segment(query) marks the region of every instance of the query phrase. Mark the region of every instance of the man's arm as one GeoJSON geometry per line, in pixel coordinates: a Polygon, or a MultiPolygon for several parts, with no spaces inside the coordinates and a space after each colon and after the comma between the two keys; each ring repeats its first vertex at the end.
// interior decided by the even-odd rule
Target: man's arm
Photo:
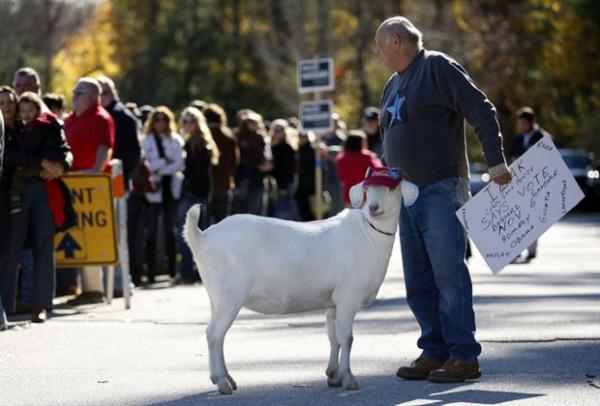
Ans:
{"type": "Polygon", "coordinates": [[[483,148],[485,158],[487,162],[491,178],[499,184],[504,184],[511,181],[503,151],[500,127],[496,117],[496,109],[483,92],[476,87],[462,66],[450,59],[440,56],[436,60],[436,68],[435,73],[438,77],[438,83],[441,93],[442,99],[446,101],[451,109],[462,114],[470,125],[472,125],[483,148]]]}
{"type": "Polygon", "coordinates": [[[110,158],[112,154],[112,149],[105,145],[100,145],[96,152],[96,157],[94,165],[89,171],[92,173],[102,173],[110,158]]]}

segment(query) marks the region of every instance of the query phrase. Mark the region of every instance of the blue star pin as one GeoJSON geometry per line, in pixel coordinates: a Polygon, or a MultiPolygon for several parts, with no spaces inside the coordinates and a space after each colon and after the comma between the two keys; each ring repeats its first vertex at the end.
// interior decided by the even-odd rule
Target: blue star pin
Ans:
{"type": "Polygon", "coordinates": [[[400,110],[402,106],[405,101],[405,97],[404,95],[401,99],[398,94],[396,94],[394,102],[394,104],[386,109],[392,116],[392,118],[390,124],[396,119],[400,121],[401,122],[403,121],[401,115],[400,110]]]}

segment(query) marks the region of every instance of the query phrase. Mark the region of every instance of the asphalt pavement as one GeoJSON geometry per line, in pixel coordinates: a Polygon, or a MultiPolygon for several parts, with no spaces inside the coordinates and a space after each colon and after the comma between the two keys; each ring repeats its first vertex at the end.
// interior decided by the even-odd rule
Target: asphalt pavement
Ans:
{"type": "Polygon", "coordinates": [[[167,282],[143,289],[135,289],[130,310],[125,310],[122,298],[110,304],[58,308],[43,326],[13,321],[8,331],[0,332],[0,405],[327,405],[332,404],[349,405],[600,405],[600,213],[574,213],[553,226],[540,240],[537,258],[529,263],[508,265],[499,275],[493,275],[477,252],[469,262],[473,278],[478,337],[483,347],[480,363],[483,375],[481,379],[463,384],[440,384],[404,381],[395,377],[396,369],[419,355],[415,344],[420,331],[406,303],[399,248],[395,248],[386,278],[373,305],[359,313],[355,322],[351,366],[362,389],[353,391],[327,387],[325,372],[329,351],[323,311],[285,316],[263,316],[243,309],[226,337],[225,354],[229,370],[240,387],[232,396],[219,395],[209,379],[207,349],[204,331],[211,311],[203,285],[172,287],[167,282]]]}

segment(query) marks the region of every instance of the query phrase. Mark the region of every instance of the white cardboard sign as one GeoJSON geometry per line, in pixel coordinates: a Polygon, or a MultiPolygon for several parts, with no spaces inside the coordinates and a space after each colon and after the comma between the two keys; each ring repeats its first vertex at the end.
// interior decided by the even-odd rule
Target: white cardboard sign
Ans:
{"type": "Polygon", "coordinates": [[[494,274],[499,272],[548,229],[583,199],[584,195],[549,136],[545,136],[533,146],[509,167],[513,179],[508,185],[500,186],[492,181],[455,213],[484,258],[494,274]]]}

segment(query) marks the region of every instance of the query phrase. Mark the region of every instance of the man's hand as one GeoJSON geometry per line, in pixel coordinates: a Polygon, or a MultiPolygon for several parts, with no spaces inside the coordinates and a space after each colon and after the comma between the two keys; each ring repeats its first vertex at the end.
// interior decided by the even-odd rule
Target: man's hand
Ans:
{"type": "Polygon", "coordinates": [[[499,185],[504,185],[509,184],[512,178],[510,173],[508,172],[504,172],[493,179],[494,182],[499,185]]]}
{"type": "MultiPolygon", "coordinates": [[[[46,171],[46,175],[49,175],[53,177],[51,178],[57,178],[63,174],[64,170],[63,164],[58,162],[47,160],[48,159],[43,159],[41,163],[43,170],[42,172],[46,171]]],[[[42,173],[39,174],[42,175],[42,173]]]]}

